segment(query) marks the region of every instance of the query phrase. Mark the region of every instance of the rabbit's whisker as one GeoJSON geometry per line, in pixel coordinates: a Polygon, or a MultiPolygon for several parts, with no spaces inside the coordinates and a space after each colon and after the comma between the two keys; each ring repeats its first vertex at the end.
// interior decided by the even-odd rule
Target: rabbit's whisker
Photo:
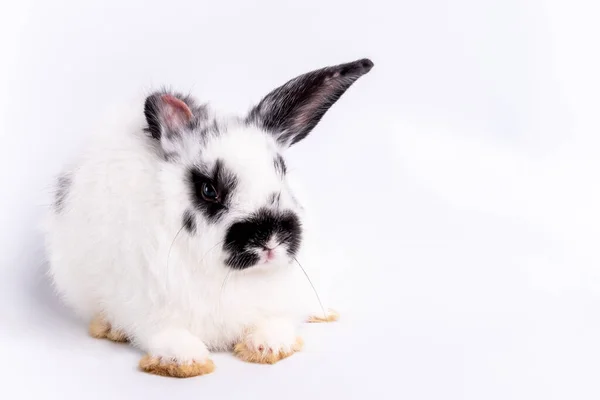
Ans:
{"type": "Polygon", "coordinates": [[[320,298],[316,289],[306,271],[299,262],[296,257],[293,257],[294,260],[298,265],[301,269],[311,286],[319,303],[321,309],[323,313],[323,317],[327,320],[327,313],[326,313],[320,298]]]}
{"type": "Polygon", "coordinates": [[[182,225],[181,227],[176,234],[169,248],[169,250],[167,260],[167,269],[168,271],[170,258],[173,246],[177,238],[183,229],[185,225],[182,225]]]}

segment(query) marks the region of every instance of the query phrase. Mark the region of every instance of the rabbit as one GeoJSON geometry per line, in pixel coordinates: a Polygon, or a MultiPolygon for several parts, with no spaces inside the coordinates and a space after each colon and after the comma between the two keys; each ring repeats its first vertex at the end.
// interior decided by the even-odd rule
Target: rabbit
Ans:
{"type": "Polygon", "coordinates": [[[226,116],[218,114],[207,104],[172,90],[158,89],[141,99],[123,119],[112,121],[59,177],[52,207],[48,210],[44,233],[50,275],[57,295],[77,316],[90,322],[89,333],[94,337],[129,343],[145,353],[138,364],[141,371],[164,376],[189,377],[211,373],[215,368],[210,351],[231,351],[243,361],[273,364],[302,349],[299,327],[305,322],[335,321],[339,316],[332,309],[323,314],[298,260],[310,259],[311,222],[305,206],[288,176],[285,155],[289,148],[307,137],[325,113],[357,79],[371,70],[374,65],[368,58],[307,72],[274,89],[244,115],[226,116]]]}

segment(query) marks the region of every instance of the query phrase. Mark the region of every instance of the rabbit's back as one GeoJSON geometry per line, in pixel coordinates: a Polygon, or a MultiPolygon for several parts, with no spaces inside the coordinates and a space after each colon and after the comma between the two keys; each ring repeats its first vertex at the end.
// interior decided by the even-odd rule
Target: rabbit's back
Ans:
{"type": "Polygon", "coordinates": [[[143,278],[143,271],[138,269],[152,256],[152,249],[156,249],[156,235],[152,234],[160,222],[161,196],[156,190],[156,163],[152,161],[152,149],[145,147],[143,138],[135,132],[124,132],[118,135],[105,135],[94,142],[72,167],[61,174],[57,181],[57,191],[54,205],[48,214],[45,229],[50,272],[57,290],[67,303],[86,318],[99,311],[98,308],[110,301],[122,301],[128,286],[143,278]]]}

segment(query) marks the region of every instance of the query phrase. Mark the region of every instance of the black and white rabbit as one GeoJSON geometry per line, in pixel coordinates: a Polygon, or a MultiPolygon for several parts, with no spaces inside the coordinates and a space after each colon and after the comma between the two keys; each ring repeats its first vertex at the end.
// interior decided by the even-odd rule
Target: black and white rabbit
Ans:
{"type": "Polygon", "coordinates": [[[149,95],[129,118],[112,124],[59,179],[54,206],[49,213],[45,233],[51,275],[62,300],[84,318],[89,319],[92,336],[130,342],[146,353],[140,362],[141,370],[162,375],[185,377],[213,372],[210,350],[232,349],[242,360],[271,364],[298,351],[303,346],[297,330],[306,319],[335,319],[335,314],[316,318],[315,297],[296,261],[305,257],[311,236],[304,209],[289,182],[284,156],[287,149],[307,136],[326,112],[357,79],[371,70],[373,64],[368,58],[310,72],[297,77],[269,93],[246,115],[233,118],[216,116],[207,105],[173,92],[159,91],[149,95]]]}

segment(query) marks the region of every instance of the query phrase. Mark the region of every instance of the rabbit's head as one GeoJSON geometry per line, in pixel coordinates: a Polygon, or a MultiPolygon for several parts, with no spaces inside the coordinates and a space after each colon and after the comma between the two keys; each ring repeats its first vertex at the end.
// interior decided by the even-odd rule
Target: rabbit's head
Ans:
{"type": "Polygon", "coordinates": [[[289,262],[296,254],[302,244],[301,208],[287,184],[285,154],[287,149],[307,136],[326,112],[355,81],[374,66],[370,60],[364,59],[349,63],[320,69],[297,77],[270,92],[246,115],[235,118],[223,118],[212,115],[207,105],[198,103],[190,97],[167,91],[155,92],[146,99],[145,108],[148,135],[164,166],[163,171],[171,171],[164,180],[166,201],[181,213],[182,223],[188,234],[197,237],[199,241],[211,242],[221,249],[221,258],[226,267],[240,270],[263,264],[289,262]]]}

